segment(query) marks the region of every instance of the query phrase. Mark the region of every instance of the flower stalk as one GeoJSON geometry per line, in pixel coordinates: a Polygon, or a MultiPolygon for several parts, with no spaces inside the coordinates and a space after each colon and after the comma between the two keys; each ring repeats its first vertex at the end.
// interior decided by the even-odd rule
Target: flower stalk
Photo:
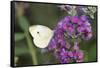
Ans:
{"type": "Polygon", "coordinates": [[[30,36],[28,32],[25,32],[26,39],[28,44],[29,51],[32,57],[32,62],[35,66],[36,65],[38,64],[36,54],[35,48],[33,48],[33,44],[30,38],[30,36]]]}

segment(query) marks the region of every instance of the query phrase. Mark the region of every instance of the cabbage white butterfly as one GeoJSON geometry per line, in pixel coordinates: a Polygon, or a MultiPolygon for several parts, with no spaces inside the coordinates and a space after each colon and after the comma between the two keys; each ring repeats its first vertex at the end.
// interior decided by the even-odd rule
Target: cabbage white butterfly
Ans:
{"type": "Polygon", "coordinates": [[[34,25],[30,27],[29,26],[29,31],[33,38],[33,41],[36,46],[40,48],[46,48],[48,45],[50,41],[53,36],[53,32],[54,34],[53,30],[52,30],[49,28],[45,26],[41,25],[34,25]]]}

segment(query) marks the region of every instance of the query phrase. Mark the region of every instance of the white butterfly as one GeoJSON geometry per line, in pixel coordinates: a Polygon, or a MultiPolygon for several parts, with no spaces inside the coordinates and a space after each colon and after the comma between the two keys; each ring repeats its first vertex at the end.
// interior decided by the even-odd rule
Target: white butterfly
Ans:
{"type": "Polygon", "coordinates": [[[33,38],[33,41],[36,46],[40,48],[46,48],[48,45],[50,41],[53,36],[54,33],[53,30],[52,30],[49,28],[45,26],[41,25],[34,25],[30,27],[29,26],[29,31],[33,38]]]}

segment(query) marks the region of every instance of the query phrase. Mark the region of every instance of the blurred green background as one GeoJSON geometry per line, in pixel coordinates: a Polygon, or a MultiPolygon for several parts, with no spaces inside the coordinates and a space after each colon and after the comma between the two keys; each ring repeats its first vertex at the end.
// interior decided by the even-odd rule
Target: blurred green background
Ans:
{"type": "MultiPolygon", "coordinates": [[[[54,56],[51,53],[45,52],[47,50],[43,49],[42,49],[35,47],[34,43],[33,43],[31,35],[30,35],[28,30],[29,28],[29,26],[34,25],[40,25],[38,24],[44,25],[52,29],[54,29],[54,28],[60,19],[62,19],[64,16],[69,15],[65,12],[60,10],[57,6],[58,5],[52,4],[35,3],[32,3],[16,2],[15,3],[15,11],[16,9],[15,16],[15,23],[14,21],[15,25],[15,65],[18,66],[36,65],[49,64],[56,64],[58,63],[54,56]]],[[[97,30],[96,29],[97,22],[96,18],[97,20],[96,12],[95,15],[95,19],[93,19],[91,25],[92,25],[93,35],[92,39],[88,41],[82,41],[80,44],[80,49],[81,49],[85,51],[85,62],[90,62],[97,61],[97,52],[96,54],[97,48],[97,32],[96,34],[97,30]]]]}

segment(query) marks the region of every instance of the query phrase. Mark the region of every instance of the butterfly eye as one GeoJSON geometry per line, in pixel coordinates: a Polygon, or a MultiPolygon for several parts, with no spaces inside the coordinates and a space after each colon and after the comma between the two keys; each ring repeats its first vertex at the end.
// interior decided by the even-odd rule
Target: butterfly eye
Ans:
{"type": "Polygon", "coordinates": [[[36,33],[39,34],[39,32],[36,33]]]}

